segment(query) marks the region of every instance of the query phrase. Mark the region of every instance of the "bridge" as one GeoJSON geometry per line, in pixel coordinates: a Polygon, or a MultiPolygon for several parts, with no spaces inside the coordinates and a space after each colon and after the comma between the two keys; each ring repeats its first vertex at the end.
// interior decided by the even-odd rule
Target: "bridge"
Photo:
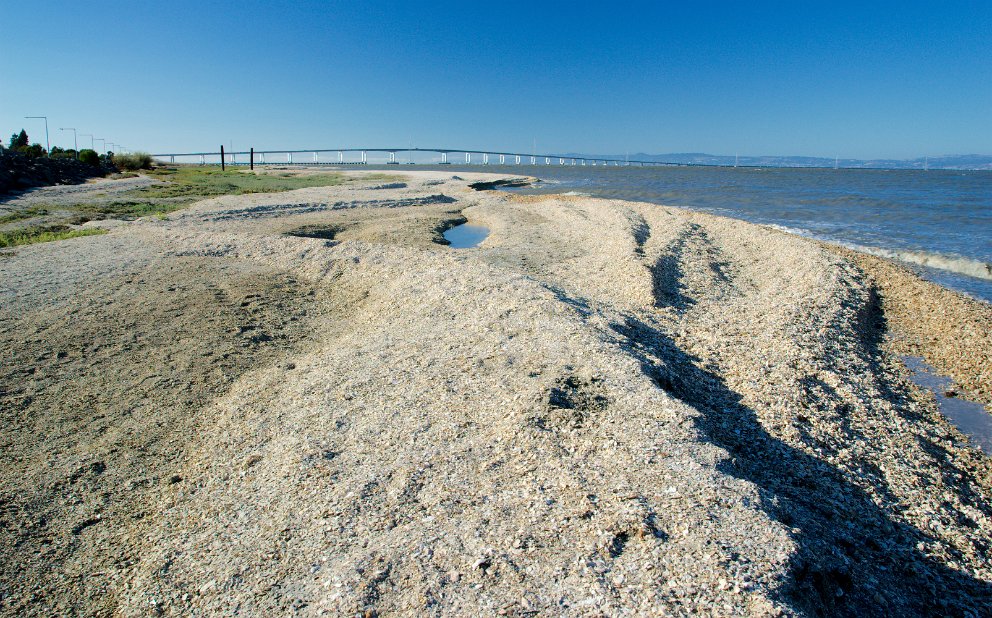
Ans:
{"type": "Polygon", "coordinates": [[[384,164],[388,165],[401,164],[399,155],[406,154],[407,164],[448,165],[461,162],[462,155],[466,165],[545,165],[638,166],[685,166],[690,164],[682,163],[606,158],[579,157],[559,154],[530,154],[507,152],[442,148],[322,148],[318,149],[225,151],[222,146],[218,152],[167,153],[151,155],[157,160],[175,163],[220,163],[238,165],[272,164],[313,165],[384,164]],[[370,163],[370,154],[380,155],[382,161],[370,163]]]}

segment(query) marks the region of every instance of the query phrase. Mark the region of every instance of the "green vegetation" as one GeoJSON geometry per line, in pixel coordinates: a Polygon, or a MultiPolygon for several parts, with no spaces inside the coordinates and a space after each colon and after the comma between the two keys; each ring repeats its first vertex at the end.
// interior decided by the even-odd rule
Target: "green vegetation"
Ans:
{"type": "MultiPolygon", "coordinates": [[[[222,170],[217,166],[196,167],[172,166],[152,168],[141,173],[167,183],[132,190],[112,197],[104,193],[94,193],[92,197],[103,198],[88,202],[39,204],[30,208],[0,215],[0,225],[40,217],[46,225],[30,225],[16,231],[9,231],[0,236],[0,247],[5,247],[103,233],[99,230],[74,230],[69,227],[94,220],[115,219],[129,220],[146,217],[162,219],[196,201],[213,196],[279,192],[302,188],[339,185],[347,182],[394,181],[401,177],[385,174],[364,175],[355,179],[339,173],[300,173],[286,172],[253,174],[245,170],[222,170]]],[[[93,150],[84,150],[79,153],[82,160],[93,159],[100,160],[93,150]]],[[[144,165],[147,155],[138,152],[134,156],[138,164],[144,165]]],[[[120,167],[130,167],[120,162],[121,155],[114,155],[114,162],[120,167]]]]}
{"type": "Polygon", "coordinates": [[[66,226],[34,226],[10,232],[0,232],[0,248],[47,242],[79,237],[105,234],[108,230],[100,229],[71,229],[66,226]]]}
{"type": "Polygon", "coordinates": [[[100,157],[94,150],[90,149],[84,149],[79,152],[79,161],[95,166],[100,166],[100,157]]]}
{"type": "Polygon", "coordinates": [[[32,207],[25,209],[11,212],[0,216],[0,224],[5,224],[21,220],[47,215],[49,210],[39,207],[32,207]]]}
{"type": "Polygon", "coordinates": [[[53,146],[50,151],[49,156],[54,159],[75,159],[77,156],[77,152],[73,149],[64,149],[57,146],[53,146]]]}
{"type": "Polygon", "coordinates": [[[99,202],[74,204],[60,207],[60,208],[84,215],[86,220],[99,219],[130,219],[148,216],[160,216],[176,211],[188,205],[189,201],[175,202],[125,201],[115,201],[111,202],[99,202]]]}
{"type": "Polygon", "coordinates": [[[19,133],[12,134],[8,146],[11,151],[18,152],[30,158],[42,157],[46,154],[44,147],[37,143],[29,145],[29,137],[23,128],[19,133]]]}
{"type": "Polygon", "coordinates": [[[184,197],[197,198],[227,195],[279,192],[310,187],[341,185],[347,179],[341,174],[328,173],[299,175],[287,175],[255,174],[238,170],[222,170],[216,166],[204,167],[162,167],[151,170],[148,175],[174,184],[156,186],[133,190],[132,194],[155,198],[165,198],[184,197]]]}
{"type": "Polygon", "coordinates": [[[115,166],[122,170],[129,170],[150,169],[152,165],[152,158],[150,154],[143,152],[134,152],[136,153],[121,154],[117,153],[113,154],[112,159],[115,166]]]}
{"type": "Polygon", "coordinates": [[[18,133],[12,134],[8,146],[12,150],[16,150],[28,146],[29,142],[29,138],[24,129],[23,129],[18,133]]]}

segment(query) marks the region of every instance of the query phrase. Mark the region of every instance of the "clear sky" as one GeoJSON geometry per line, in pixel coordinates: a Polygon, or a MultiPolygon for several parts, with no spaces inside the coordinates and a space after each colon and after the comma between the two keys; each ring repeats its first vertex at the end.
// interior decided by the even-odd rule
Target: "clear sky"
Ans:
{"type": "Polygon", "coordinates": [[[71,136],[56,129],[69,126],[135,149],[157,152],[216,150],[221,142],[242,149],[424,146],[518,151],[571,152],[608,154],[628,152],[912,158],[923,155],[992,153],[992,1],[812,2],[474,2],[242,2],[0,0],[0,129],[4,138],[24,126],[34,141],[43,141],[43,124],[22,116],[49,115],[53,144],[71,145],[71,136]]]}

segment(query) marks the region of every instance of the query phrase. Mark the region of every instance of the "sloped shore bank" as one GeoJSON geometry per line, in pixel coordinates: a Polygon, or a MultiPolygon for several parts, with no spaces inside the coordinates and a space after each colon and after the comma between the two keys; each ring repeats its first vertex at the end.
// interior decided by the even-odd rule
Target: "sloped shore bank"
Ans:
{"type": "Polygon", "coordinates": [[[493,177],[412,172],[405,183],[369,183],[208,200],[165,221],[138,221],[101,236],[22,248],[0,261],[0,340],[6,353],[0,376],[3,409],[0,608],[4,614],[171,615],[587,615],[620,614],[810,615],[981,614],[992,593],[992,466],[938,412],[932,399],[908,382],[886,335],[886,290],[857,264],[810,241],[746,223],[646,204],[560,196],[525,197],[473,191],[467,186],[493,177]],[[440,244],[442,230],[466,219],[492,232],[479,248],[454,251],[440,244]]]}

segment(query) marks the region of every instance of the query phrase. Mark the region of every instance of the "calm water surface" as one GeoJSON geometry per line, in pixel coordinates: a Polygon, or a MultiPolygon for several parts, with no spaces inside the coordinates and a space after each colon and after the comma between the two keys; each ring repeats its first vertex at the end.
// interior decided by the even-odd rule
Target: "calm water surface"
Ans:
{"type": "Polygon", "coordinates": [[[477,247],[489,234],[488,228],[480,226],[475,226],[466,224],[462,224],[446,230],[442,236],[449,242],[449,246],[454,249],[460,249],[477,247]]]}
{"type": "Polygon", "coordinates": [[[945,393],[952,384],[952,379],[937,375],[934,369],[921,358],[909,356],[902,359],[912,373],[911,378],[917,384],[932,391],[936,398],[941,411],[946,416],[964,433],[971,437],[972,443],[987,454],[992,455],[992,416],[987,412],[982,404],[953,397],[948,397],[945,393]]]}

